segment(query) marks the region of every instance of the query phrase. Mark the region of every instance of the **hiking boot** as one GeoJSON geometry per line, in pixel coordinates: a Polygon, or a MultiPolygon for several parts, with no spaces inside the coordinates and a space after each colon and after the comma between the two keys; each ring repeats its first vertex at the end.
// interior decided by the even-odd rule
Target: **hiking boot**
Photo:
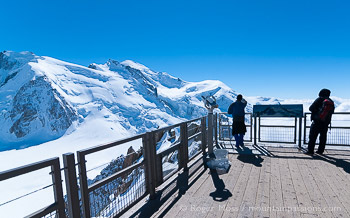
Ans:
{"type": "Polygon", "coordinates": [[[314,155],[314,152],[306,151],[308,152],[304,152],[304,154],[309,155],[314,155]]]}

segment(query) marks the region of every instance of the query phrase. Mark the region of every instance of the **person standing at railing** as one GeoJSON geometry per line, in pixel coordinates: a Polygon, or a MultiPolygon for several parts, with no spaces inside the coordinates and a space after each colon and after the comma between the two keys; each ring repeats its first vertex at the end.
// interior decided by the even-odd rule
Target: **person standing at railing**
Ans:
{"type": "Polygon", "coordinates": [[[322,154],[324,153],[327,137],[328,126],[331,122],[332,115],[334,112],[334,102],[329,98],[331,91],[327,89],[322,89],[319,93],[319,97],[315,100],[309,108],[311,112],[311,117],[312,123],[310,129],[308,147],[308,151],[305,153],[310,155],[314,154],[314,149],[316,140],[319,134],[320,135],[319,140],[319,145],[318,149],[315,153],[322,154]]]}
{"type": "Polygon", "coordinates": [[[244,146],[244,144],[243,139],[246,132],[247,132],[245,122],[245,108],[247,104],[247,101],[243,98],[241,94],[240,94],[238,95],[237,96],[237,100],[230,105],[228,109],[228,114],[232,114],[233,119],[232,130],[232,134],[234,137],[236,142],[236,146],[238,149],[239,145],[244,146]]]}

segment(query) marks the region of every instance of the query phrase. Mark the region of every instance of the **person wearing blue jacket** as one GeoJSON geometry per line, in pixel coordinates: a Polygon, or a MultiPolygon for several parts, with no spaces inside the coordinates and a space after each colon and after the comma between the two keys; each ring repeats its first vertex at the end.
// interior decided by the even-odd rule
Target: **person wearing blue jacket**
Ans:
{"type": "Polygon", "coordinates": [[[244,144],[243,139],[246,132],[245,117],[245,108],[247,104],[247,101],[243,98],[241,94],[240,94],[238,95],[237,96],[237,100],[229,106],[228,110],[228,114],[232,114],[233,119],[232,130],[232,135],[234,136],[236,143],[236,147],[239,147],[239,145],[244,146],[244,144]]]}

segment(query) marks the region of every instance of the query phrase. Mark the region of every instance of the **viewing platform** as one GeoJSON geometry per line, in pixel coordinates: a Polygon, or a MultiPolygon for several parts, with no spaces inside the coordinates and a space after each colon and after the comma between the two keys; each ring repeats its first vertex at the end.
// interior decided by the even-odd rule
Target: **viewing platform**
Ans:
{"type": "Polygon", "coordinates": [[[229,159],[232,165],[227,174],[218,175],[215,171],[204,167],[200,159],[193,161],[188,172],[181,171],[157,189],[157,196],[155,200],[142,199],[139,203],[126,212],[122,217],[251,217],[350,217],[350,151],[327,150],[324,155],[316,155],[312,156],[306,155],[297,148],[262,147],[249,145],[243,149],[233,150],[230,143],[225,143],[229,152],[229,159]]]}
{"type": "MultiPolygon", "coordinates": [[[[350,113],[335,113],[333,117],[332,130],[328,135],[326,150],[323,155],[304,155],[310,129],[310,113],[305,113],[298,117],[262,117],[247,113],[245,119],[247,130],[244,139],[245,146],[236,148],[230,129],[232,120],[224,112],[191,120],[103,145],[99,145],[49,159],[5,171],[0,172],[0,182],[4,181],[8,182],[23,175],[49,168],[49,172],[41,176],[51,178],[52,184],[20,196],[16,196],[0,203],[0,212],[3,207],[9,211],[18,210],[12,204],[43,190],[52,191],[54,202],[39,210],[26,212],[27,217],[88,218],[101,217],[277,217],[350,217],[350,113]],[[231,166],[226,173],[219,170],[208,168],[207,163],[213,149],[226,149],[231,166]],[[112,160],[106,160],[101,166],[101,159],[91,158],[104,152],[113,153],[114,149],[126,148],[130,144],[141,146],[138,151],[132,150],[125,155],[112,160]]],[[[24,186],[30,181],[22,181],[24,186]]]]}

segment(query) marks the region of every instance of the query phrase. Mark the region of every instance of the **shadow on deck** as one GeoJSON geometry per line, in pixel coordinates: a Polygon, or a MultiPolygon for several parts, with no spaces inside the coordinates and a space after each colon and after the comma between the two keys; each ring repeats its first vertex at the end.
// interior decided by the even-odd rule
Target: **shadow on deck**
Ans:
{"type": "Polygon", "coordinates": [[[143,199],[123,215],[123,217],[350,217],[350,151],[326,150],[325,155],[319,155],[309,156],[304,154],[296,148],[289,148],[254,146],[249,146],[239,149],[231,148],[229,144],[225,145],[229,152],[229,158],[232,165],[227,174],[218,175],[215,170],[206,169],[203,165],[203,159],[198,159],[191,163],[189,171],[185,172],[181,171],[157,189],[157,198],[153,200],[143,199]]]}

